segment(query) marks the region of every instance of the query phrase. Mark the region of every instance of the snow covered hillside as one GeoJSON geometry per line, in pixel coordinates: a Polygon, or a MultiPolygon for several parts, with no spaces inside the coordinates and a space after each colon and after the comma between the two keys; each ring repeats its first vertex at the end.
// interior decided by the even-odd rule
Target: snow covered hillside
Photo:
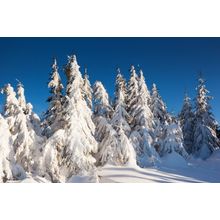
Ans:
{"type": "Polygon", "coordinates": [[[168,111],[156,85],[152,85],[152,91],[149,90],[142,69],[137,73],[133,65],[130,69],[130,77],[127,82],[118,68],[115,83],[115,95],[113,99],[110,98],[102,82],[98,81],[92,87],[86,68],[85,75],[81,73],[76,56],[68,56],[64,71],[67,81],[65,87],[62,83],[56,58],[53,63],[48,85],[50,94],[48,98],[48,108],[41,119],[34,111],[32,104],[26,102],[24,86],[19,81],[16,92],[11,84],[7,84],[0,90],[5,96],[4,108],[0,114],[0,182],[21,183],[82,183],[131,182],[220,182],[220,141],[217,135],[218,125],[211,111],[209,91],[207,90],[203,78],[198,80],[197,94],[194,104],[186,94],[181,112],[177,115],[173,115],[168,111]]]}

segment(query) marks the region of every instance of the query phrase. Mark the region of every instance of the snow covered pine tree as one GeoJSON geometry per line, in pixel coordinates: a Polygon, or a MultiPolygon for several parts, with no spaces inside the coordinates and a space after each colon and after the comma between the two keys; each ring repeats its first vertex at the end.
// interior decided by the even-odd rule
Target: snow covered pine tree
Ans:
{"type": "Polygon", "coordinates": [[[92,95],[93,91],[91,87],[90,80],[89,82],[89,77],[87,73],[87,69],[85,69],[85,72],[83,80],[83,89],[82,87],[83,95],[84,99],[85,99],[88,106],[92,111],[92,95]]]}
{"type": "Polygon", "coordinates": [[[50,76],[50,80],[48,84],[48,88],[50,88],[50,91],[51,95],[47,100],[49,103],[49,107],[44,116],[43,122],[42,124],[43,130],[43,134],[49,137],[53,134],[63,126],[61,113],[62,115],[62,108],[63,96],[62,94],[63,86],[61,82],[60,76],[58,72],[58,68],[56,59],[55,58],[52,67],[52,71],[50,76]]]}
{"type": "Polygon", "coordinates": [[[207,90],[205,85],[205,81],[200,77],[198,80],[199,84],[197,88],[197,93],[195,111],[195,121],[194,134],[193,155],[196,157],[203,159],[207,159],[214,151],[220,147],[220,142],[216,134],[217,123],[213,116],[209,102],[212,97],[208,96],[209,91],[207,90]]]}
{"type": "Polygon", "coordinates": [[[144,76],[142,71],[140,71],[140,79],[137,75],[134,66],[131,66],[131,76],[128,87],[128,107],[129,113],[133,119],[130,124],[132,129],[132,132],[130,138],[132,142],[137,153],[137,162],[141,167],[145,167],[151,165],[155,165],[158,160],[158,155],[154,148],[152,144],[153,142],[152,133],[153,135],[153,115],[149,107],[150,97],[148,89],[145,82],[144,76]]]}
{"type": "Polygon", "coordinates": [[[96,161],[93,155],[97,150],[97,143],[94,137],[95,127],[92,120],[92,113],[85,100],[83,97],[83,79],[79,69],[80,68],[74,55],[68,57],[68,62],[65,68],[65,72],[67,77],[67,84],[65,100],[62,115],[62,120],[64,123],[64,127],[55,132],[48,140],[45,147],[44,160],[46,171],[51,177],[52,181],[71,182],[78,178],[86,179],[86,182],[97,181],[95,162],[96,161]]]}
{"type": "Polygon", "coordinates": [[[126,110],[126,84],[125,80],[121,74],[119,68],[117,72],[116,83],[115,99],[114,108],[114,112],[112,117],[111,124],[114,129],[116,132],[117,145],[115,150],[114,153],[114,157],[113,161],[114,161],[116,165],[131,165],[136,166],[136,154],[132,144],[128,137],[130,136],[131,129],[129,125],[130,116],[128,114],[126,110]]]}
{"type": "Polygon", "coordinates": [[[183,132],[184,146],[188,154],[190,154],[192,153],[193,145],[193,140],[194,124],[194,120],[195,118],[191,102],[190,103],[190,99],[186,94],[185,96],[183,106],[181,111],[179,115],[179,118],[181,126],[183,132]]]}
{"type": "Polygon", "coordinates": [[[23,88],[20,83],[18,86],[18,99],[16,98],[16,94],[13,88],[9,83],[4,88],[4,92],[6,95],[6,102],[5,104],[4,115],[9,126],[9,129],[12,137],[13,143],[13,150],[14,148],[16,166],[13,169],[13,174],[15,178],[20,179],[24,179],[27,173],[33,173],[37,174],[39,170],[39,165],[38,163],[41,156],[42,147],[44,140],[43,138],[38,136],[35,131],[29,119],[29,115],[26,115],[29,113],[28,106],[25,108],[26,103],[25,100],[23,88]]]}
{"type": "Polygon", "coordinates": [[[3,117],[0,113],[0,183],[2,182],[6,182],[9,180],[14,180],[12,172],[13,168],[15,165],[14,156],[13,145],[11,136],[7,122],[3,117]]]}
{"type": "Polygon", "coordinates": [[[101,82],[97,81],[96,81],[93,88],[94,106],[94,111],[93,120],[96,126],[96,128],[95,137],[98,143],[98,151],[96,155],[97,163],[98,167],[100,165],[104,166],[107,163],[113,163],[114,151],[116,150],[117,144],[116,131],[115,131],[110,123],[113,110],[109,102],[109,97],[104,87],[101,82]]]}
{"type": "Polygon", "coordinates": [[[151,99],[151,103],[150,107],[151,111],[152,111],[154,124],[153,123],[154,129],[154,142],[153,144],[156,150],[159,154],[161,156],[163,156],[161,149],[163,144],[164,138],[165,140],[165,135],[164,130],[165,132],[165,126],[170,123],[171,118],[168,113],[167,110],[166,106],[161,97],[156,86],[156,84],[153,84],[152,91],[151,99]]]}

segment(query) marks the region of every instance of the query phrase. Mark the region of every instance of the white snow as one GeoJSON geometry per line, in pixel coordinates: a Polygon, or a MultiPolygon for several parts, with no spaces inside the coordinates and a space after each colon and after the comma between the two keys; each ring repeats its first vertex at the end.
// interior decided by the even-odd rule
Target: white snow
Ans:
{"type": "Polygon", "coordinates": [[[184,164],[183,161],[179,160],[182,157],[176,154],[177,157],[171,156],[167,162],[162,163],[160,167],[150,168],[144,168],[135,167],[131,166],[123,167],[108,165],[99,170],[98,174],[100,183],[200,183],[205,182],[216,183],[220,182],[220,174],[219,170],[220,160],[220,153],[218,153],[218,156],[213,156],[213,158],[206,162],[202,161],[194,161],[194,163],[184,164]],[[172,164],[175,163],[175,165],[172,164]]]}

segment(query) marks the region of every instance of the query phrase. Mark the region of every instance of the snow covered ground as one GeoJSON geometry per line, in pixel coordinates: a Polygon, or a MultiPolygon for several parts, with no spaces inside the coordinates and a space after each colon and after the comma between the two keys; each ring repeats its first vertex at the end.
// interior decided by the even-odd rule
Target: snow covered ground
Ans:
{"type": "MultiPolygon", "coordinates": [[[[180,157],[178,155],[172,154],[168,157],[164,159],[158,167],[150,168],[141,168],[137,166],[132,165],[128,166],[119,166],[107,165],[101,168],[98,168],[98,182],[103,183],[206,183],[204,182],[213,183],[220,183],[220,151],[216,151],[209,159],[205,161],[201,160],[197,160],[191,159],[189,163],[187,163],[180,157]]],[[[10,183],[49,183],[51,182],[41,177],[28,175],[26,179],[18,181],[10,181],[10,183]]],[[[82,177],[76,176],[68,183],[80,183],[97,182],[87,177],[82,177]]]]}
{"type": "Polygon", "coordinates": [[[209,160],[205,161],[198,161],[192,160],[191,163],[185,164],[179,162],[171,165],[166,161],[166,163],[162,163],[159,168],[147,168],[143,169],[138,167],[117,167],[108,165],[99,171],[100,182],[103,183],[152,183],[150,182],[159,183],[176,183],[180,182],[197,183],[207,182],[214,183],[220,183],[220,152],[215,153],[209,160]]]}

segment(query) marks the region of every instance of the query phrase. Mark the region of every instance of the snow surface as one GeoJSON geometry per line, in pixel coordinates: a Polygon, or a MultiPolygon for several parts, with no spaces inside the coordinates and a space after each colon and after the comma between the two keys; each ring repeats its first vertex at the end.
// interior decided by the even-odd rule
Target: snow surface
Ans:
{"type": "Polygon", "coordinates": [[[166,159],[164,159],[159,167],[151,168],[143,168],[129,166],[125,167],[120,167],[116,166],[108,165],[99,170],[99,182],[102,183],[184,183],[203,183],[201,182],[220,183],[220,174],[219,170],[220,164],[220,151],[217,151],[211,158],[206,161],[198,160],[192,160],[187,164],[182,157],[177,154],[174,157],[174,154],[168,155],[166,159]]]}
{"type": "MultiPolygon", "coordinates": [[[[76,175],[69,179],[68,183],[133,183],[203,183],[207,182],[212,183],[220,183],[220,174],[219,170],[220,164],[220,150],[214,153],[207,161],[191,159],[188,163],[180,156],[177,154],[171,154],[166,156],[166,159],[162,160],[160,165],[157,167],[145,168],[141,168],[132,164],[125,166],[116,166],[108,164],[103,167],[98,169],[98,178],[93,177],[89,176],[78,176],[76,175]]],[[[38,176],[32,176],[29,174],[24,180],[14,181],[8,181],[11,183],[50,183],[50,181],[38,176]]]]}

